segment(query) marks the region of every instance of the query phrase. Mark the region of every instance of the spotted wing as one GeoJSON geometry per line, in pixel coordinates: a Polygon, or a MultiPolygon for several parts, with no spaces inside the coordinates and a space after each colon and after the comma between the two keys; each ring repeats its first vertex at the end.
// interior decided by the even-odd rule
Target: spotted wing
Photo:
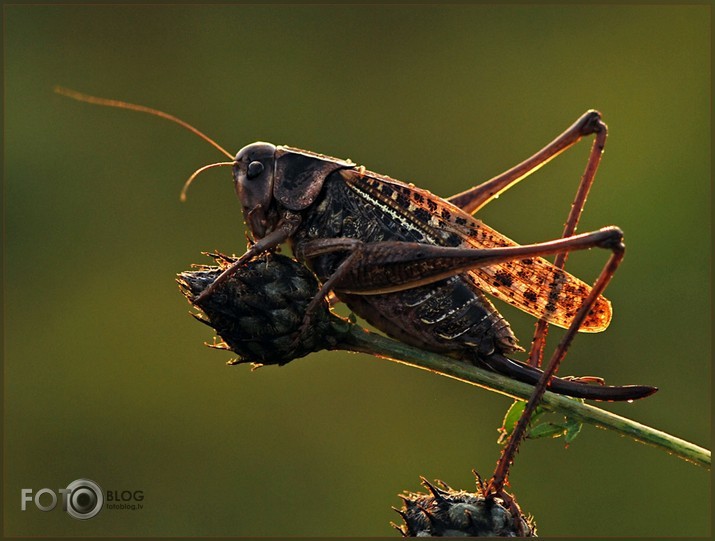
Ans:
{"type": "MultiPolygon", "coordinates": [[[[568,327],[591,290],[590,286],[567,272],[559,269],[543,258],[537,257],[511,261],[470,271],[471,276],[482,290],[539,318],[544,317],[548,322],[564,328],[568,327]]],[[[581,332],[599,332],[605,330],[609,325],[612,315],[611,303],[604,296],[599,296],[594,306],[580,327],[581,332]]],[[[514,246],[516,243],[475,219],[475,231],[471,231],[467,238],[468,244],[478,247],[514,246]]]]}
{"type": "MultiPolygon", "coordinates": [[[[591,290],[590,286],[567,272],[559,269],[544,258],[534,257],[500,263],[473,270],[468,273],[479,289],[536,317],[546,319],[549,323],[565,328],[569,326],[573,318],[591,290]]],[[[408,220],[415,216],[423,231],[430,230],[420,242],[429,242],[441,245],[481,248],[516,246],[515,242],[448,202],[427,191],[363,169],[359,174],[351,175],[351,183],[353,187],[376,198],[389,205],[408,220]]],[[[599,332],[606,329],[612,317],[611,303],[604,296],[600,296],[580,328],[581,332],[599,332]]]]}

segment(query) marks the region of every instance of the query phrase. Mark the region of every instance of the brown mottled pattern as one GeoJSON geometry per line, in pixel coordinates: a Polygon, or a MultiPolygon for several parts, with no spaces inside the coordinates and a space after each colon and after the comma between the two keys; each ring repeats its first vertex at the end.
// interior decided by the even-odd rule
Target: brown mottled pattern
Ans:
{"type": "MultiPolygon", "coordinates": [[[[545,259],[538,257],[506,262],[473,270],[468,273],[478,288],[538,318],[544,317],[549,323],[566,328],[591,290],[590,286],[567,272],[560,270],[545,259]]],[[[352,179],[353,188],[367,193],[401,213],[411,214],[420,224],[415,227],[426,234],[425,242],[432,242],[439,245],[484,248],[516,246],[515,242],[448,202],[422,189],[370,171],[364,171],[363,175],[354,175],[352,179]]],[[[611,303],[601,295],[579,330],[583,332],[601,332],[609,325],[612,315],[611,303]]]]}

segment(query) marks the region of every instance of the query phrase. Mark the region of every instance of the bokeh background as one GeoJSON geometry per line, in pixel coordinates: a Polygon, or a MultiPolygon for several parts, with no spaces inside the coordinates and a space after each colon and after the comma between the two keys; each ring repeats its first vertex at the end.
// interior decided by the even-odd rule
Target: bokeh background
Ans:
{"type": "MultiPolygon", "coordinates": [[[[498,456],[497,428],[511,400],[467,385],[368,356],[326,351],[278,368],[227,367],[228,354],[203,347],[213,334],[188,316],[189,306],[179,294],[173,277],[212,249],[241,253],[245,247],[242,219],[227,169],[205,172],[182,205],[177,198],[182,182],[199,166],[224,159],[216,150],[176,126],[149,116],[77,103],[52,93],[55,84],[164,109],[191,122],[232,151],[258,139],[344,157],[446,196],[493,176],[538,150],[589,108],[600,109],[611,130],[606,153],[579,231],[615,224],[626,230],[627,258],[608,291],[616,312],[608,332],[578,338],[562,373],[601,375],[611,383],[658,384],[661,392],[646,401],[603,406],[709,448],[710,438],[710,12],[707,6],[193,6],[5,6],[4,320],[4,522],[7,535],[68,535],[391,536],[398,491],[418,489],[420,474],[467,490],[473,487],[472,467],[488,476],[498,456]],[[19,511],[20,489],[60,488],[83,476],[110,490],[144,490],[142,511],[105,511],[90,521],[75,521],[62,512],[19,511]]],[[[529,441],[521,450],[510,482],[523,508],[536,517],[541,535],[706,536],[710,533],[710,473],[657,450],[588,426],[568,449],[561,440],[529,441]]],[[[591,143],[581,144],[488,206],[479,217],[521,243],[558,237],[591,143]]],[[[606,256],[603,252],[572,255],[569,269],[593,281],[606,256]]],[[[534,319],[506,306],[502,310],[525,345],[529,343],[534,319]]]]}

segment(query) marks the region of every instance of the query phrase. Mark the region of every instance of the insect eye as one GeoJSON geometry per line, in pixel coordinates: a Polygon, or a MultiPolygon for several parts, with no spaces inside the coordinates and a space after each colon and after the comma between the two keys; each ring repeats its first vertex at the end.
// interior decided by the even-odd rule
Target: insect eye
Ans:
{"type": "Polygon", "coordinates": [[[250,179],[255,178],[263,172],[264,168],[263,164],[259,161],[253,161],[249,163],[247,170],[247,177],[250,179]]]}

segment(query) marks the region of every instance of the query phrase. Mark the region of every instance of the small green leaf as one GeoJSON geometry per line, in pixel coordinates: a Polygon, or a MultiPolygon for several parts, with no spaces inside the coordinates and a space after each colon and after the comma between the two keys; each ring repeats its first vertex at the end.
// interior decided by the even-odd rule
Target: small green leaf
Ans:
{"type": "MultiPolygon", "coordinates": [[[[500,445],[505,445],[508,439],[511,435],[515,427],[525,408],[526,403],[522,401],[516,400],[514,402],[507,411],[502,422],[502,426],[498,430],[499,436],[497,442],[500,445]]],[[[536,423],[547,411],[541,407],[537,407],[534,412],[530,420],[530,424],[536,423]]]]}
{"type": "Polygon", "coordinates": [[[515,400],[507,411],[502,421],[502,425],[498,430],[499,436],[497,442],[500,445],[504,445],[513,431],[525,407],[525,402],[517,400],[515,400]]]}
{"type": "Polygon", "coordinates": [[[528,434],[527,437],[531,439],[548,438],[556,438],[565,434],[565,426],[560,423],[547,422],[539,424],[531,429],[528,434]]]}
{"type": "Polygon", "coordinates": [[[583,426],[583,423],[574,420],[567,417],[565,424],[565,441],[568,445],[575,440],[575,439],[580,433],[583,426]]]}

